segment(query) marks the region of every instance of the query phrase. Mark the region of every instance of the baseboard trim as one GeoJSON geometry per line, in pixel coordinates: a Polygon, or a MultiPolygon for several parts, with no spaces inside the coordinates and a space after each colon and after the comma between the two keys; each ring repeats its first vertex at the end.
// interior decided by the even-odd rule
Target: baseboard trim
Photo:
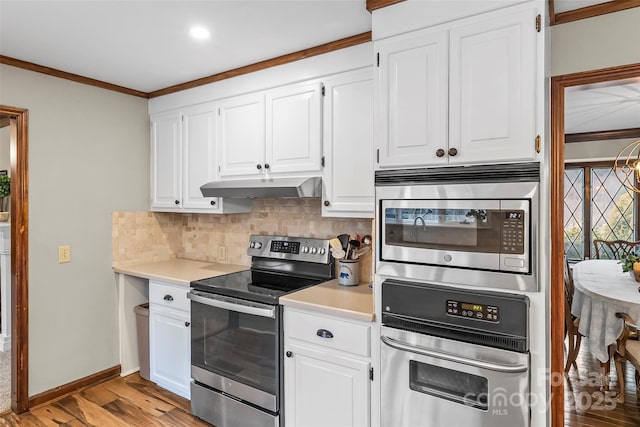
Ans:
{"type": "Polygon", "coordinates": [[[37,406],[56,400],[79,391],[83,389],[96,384],[119,376],[121,371],[121,365],[118,365],[74,381],[29,397],[29,408],[32,409],[37,406]]]}

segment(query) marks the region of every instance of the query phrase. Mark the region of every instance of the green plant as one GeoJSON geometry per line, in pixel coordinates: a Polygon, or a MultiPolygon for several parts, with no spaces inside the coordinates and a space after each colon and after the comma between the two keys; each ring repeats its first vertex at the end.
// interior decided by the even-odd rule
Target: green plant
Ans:
{"type": "Polygon", "coordinates": [[[10,190],[10,177],[6,175],[0,175],[0,211],[7,211],[9,202],[10,190]]]}
{"type": "Polygon", "coordinates": [[[624,255],[620,258],[619,264],[622,264],[622,272],[628,272],[633,270],[633,266],[635,262],[640,262],[640,252],[637,248],[628,254],[624,255]]]}

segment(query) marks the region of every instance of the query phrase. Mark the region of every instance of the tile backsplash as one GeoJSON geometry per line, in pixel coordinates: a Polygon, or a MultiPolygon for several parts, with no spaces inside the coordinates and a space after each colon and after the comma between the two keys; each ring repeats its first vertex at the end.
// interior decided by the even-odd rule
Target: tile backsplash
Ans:
{"type": "MultiPolygon", "coordinates": [[[[253,199],[251,213],[222,215],[143,212],[115,212],[112,218],[113,226],[112,261],[113,265],[123,267],[142,263],[169,260],[175,258],[186,258],[205,261],[246,265],[250,265],[250,257],[246,255],[250,234],[302,236],[301,237],[329,238],[343,233],[354,234],[372,234],[374,222],[370,219],[344,218],[326,218],[321,216],[321,200],[317,198],[306,199],[284,198],[282,199],[253,199]]],[[[371,279],[371,255],[362,258],[360,275],[364,282],[371,279]]]]}

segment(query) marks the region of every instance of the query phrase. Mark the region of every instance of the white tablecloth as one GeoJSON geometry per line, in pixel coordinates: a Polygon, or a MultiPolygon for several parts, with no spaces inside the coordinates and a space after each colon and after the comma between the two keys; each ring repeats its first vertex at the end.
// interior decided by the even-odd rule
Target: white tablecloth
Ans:
{"type": "Polygon", "coordinates": [[[589,351],[601,362],[609,361],[608,346],[615,343],[623,329],[624,321],[615,316],[616,312],[626,312],[637,321],[640,321],[640,293],[637,289],[640,285],[627,273],[622,273],[622,265],[615,260],[588,260],[577,263],[573,268],[573,274],[575,289],[571,312],[580,318],[579,331],[582,335],[588,337],[589,351]]]}

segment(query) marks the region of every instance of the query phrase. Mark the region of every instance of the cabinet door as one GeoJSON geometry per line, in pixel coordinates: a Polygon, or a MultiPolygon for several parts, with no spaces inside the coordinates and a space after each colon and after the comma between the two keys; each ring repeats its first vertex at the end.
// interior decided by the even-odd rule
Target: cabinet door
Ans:
{"type": "Polygon", "coordinates": [[[451,50],[450,77],[450,132],[449,147],[457,149],[457,156],[449,156],[449,163],[466,163],[507,160],[535,159],[535,122],[536,58],[537,54],[535,21],[536,11],[532,9],[456,28],[450,31],[451,50]]]}
{"type": "Polygon", "coordinates": [[[190,323],[189,315],[165,310],[155,309],[151,307],[149,320],[150,358],[150,379],[162,387],[188,399],[190,392],[190,323]]]}
{"type": "Polygon", "coordinates": [[[447,57],[448,53],[447,40],[447,32],[441,31],[422,30],[374,43],[379,56],[378,72],[376,74],[376,120],[375,145],[379,151],[377,161],[378,167],[394,167],[428,165],[446,163],[446,156],[437,156],[438,149],[446,150],[447,136],[448,92],[447,57]]]}
{"type": "Polygon", "coordinates": [[[151,117],[151,208],[166,208],[175,209],[181,207],[181,134],[180,130],[181,116],[179,112],[173,112],[155,115],[151,117]]]}
{"type": "Polygon", "coordinates": [[[291,357],[285,357],[285,419],[288,427],[366,427],[370,425],[370,395],[369,362],[340,356],[330,351],[322,351],[293,343],[287,343],[284,351],[291,351],[291,357]]]}
{"type": "Polygon", "coordinates": [[[321,161],[322,150],[321,141],[321,99],[321,83],[308,85],[293,85],[272,90],[266,93],[266,115],[267,119],[266,150],[266,162],[267,172],[271,174],[321,172],[321,161]]]}
{"type": "Polygon", "coordinates": [[[264,147],[265,143],[265,113],[264,96],[262,92],[228,99],[218,104],[217,140],[220,147],[220,177],[239,176],[263,175],[265,159],[264,147]]]}
{"type": "Polygon", "coordinates": [[[373,165],[374,161],[373,138],[373,76],[371,67],[367,69],[325,81],[324,118],[324,141],[325,167],[323,173],[323,216],[337,216],[374,217],[374,186],[373,165]]]}
{"type": "Polygon", "coordinates": [[[205,209],[209,211],[218,211],[220,204],[218,198],[204,198],[200,190],[200,186],[217,178],[217,162],[215,148],[215,134],[216,114],[215,105],[211,105],[185,111],[183,117],[183,145],[184,167],[183,194],[183,208],[205,209]]]}

